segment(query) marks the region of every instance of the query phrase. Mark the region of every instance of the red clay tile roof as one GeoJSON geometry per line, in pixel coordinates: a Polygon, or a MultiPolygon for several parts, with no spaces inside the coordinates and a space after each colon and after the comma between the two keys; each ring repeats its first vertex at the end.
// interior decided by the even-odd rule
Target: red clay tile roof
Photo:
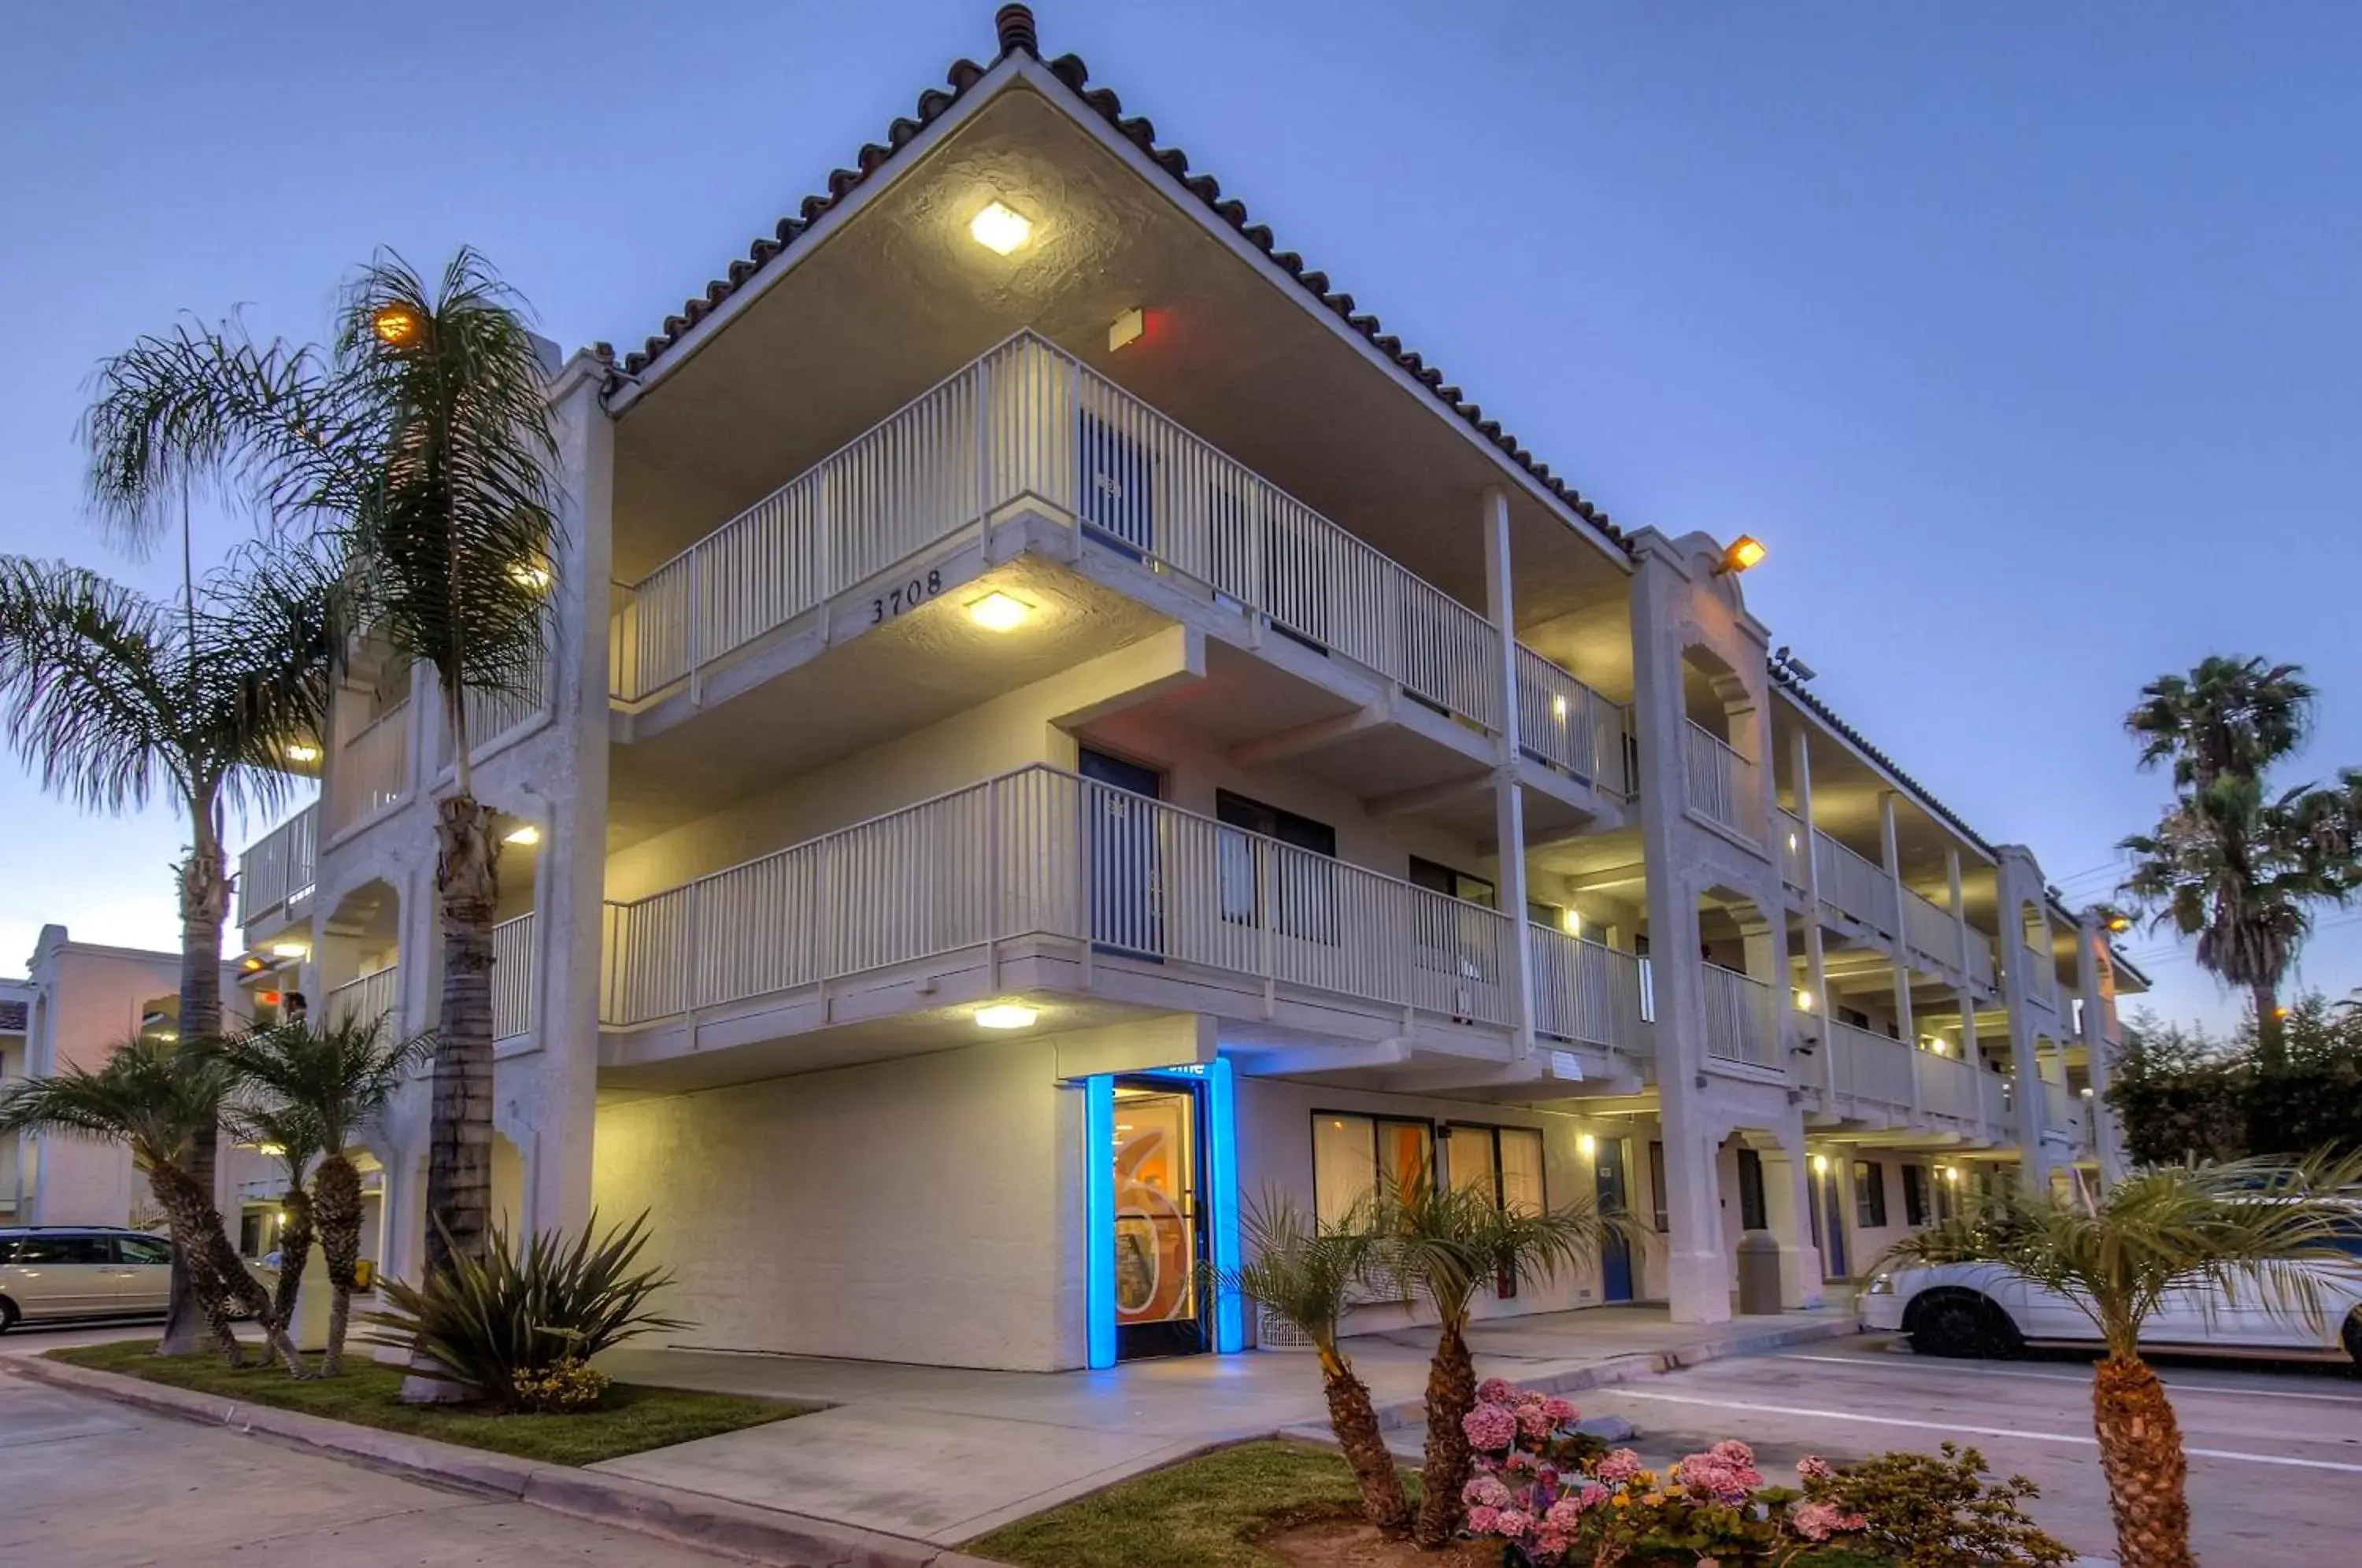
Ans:
{"type": "MultiPolygon", "coordinates": [[[[1212,175],[1190,173],[1187,157],[1179,149],[1156,147],[1153,124],[1142,117],[1127,117],[1114,91],[1088,86],[1088,71],[1081,58],[1069,53],[1047,63],[1048,72],[1196,198],[1297,281],[1320,305],[1337,315],[1569,507],[1620,546],[1629,542],[1606,513],[1555,475],[1431,365],[1389,333],[1346,292],[1332,290],[1327,273],[1308,269],[1297,252],[1276,249],[1269,226],[1250,222],[1246,206],[1234,197],[1225,198],[1212,175]]],[[[624,356],[618,365],[613,346],[600,342],[593,351],[624,376],[635,376],[651,365],[696,325],[982,80],[988,69],[960,58],[947,71],[948,92],[931,89],[919,96],[914,117],[897,118],[889,128],[886,143],[863,146],[853,168],[834,170],[826,181],[826,193],[807,196],[796,214],[780,219],[772,236],[756,238],[745,257],[731,263],[725,277],[710,282],[702,295],[690,298],[639,350],[624,356]]],[[[1033,17],[1024,6],[1010,4],[995,16],[1000,50],[994,65],[1017,51],[1040,60],[1033,17]]]]}
{"type": "Polygon", "coordinates": [[[1798,704],[1820,718],[1919,800],[1925,806],[1955,828],[1989,856],[1998,856],[1994,847],[1960,817],[1905,772],[1875,745],[1810,690],[1777,658],[1766,662],[1772,684],[1788,693],[1798,704]]]}

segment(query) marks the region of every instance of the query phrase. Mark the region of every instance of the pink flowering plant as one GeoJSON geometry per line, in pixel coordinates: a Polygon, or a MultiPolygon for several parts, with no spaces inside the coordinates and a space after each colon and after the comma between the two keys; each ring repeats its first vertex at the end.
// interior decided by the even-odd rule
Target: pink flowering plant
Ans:
{"type": "Polygon", "coordinates": [[[1480,1386],[1477,1404],[1462,1423],[1474,1457],[1474,1472],[1462,1493],[1467,1533],[1502,1541],[1505,1562],[1518,1568],[1607,1568],[1631,1562],[1788,1564],[1862,1531],[1868,1520],[1827,1495],[1840,1473],[1817,1458],[1798,1465],[1800,1489],[1768,1485],[1748,1444],[1728,1440],[1682,1459],[1660,1475],[1629,1449],[1615,1449],[1574,1429],[1579,1413],[1570,1402],[1492,1379],[1480,1386]]]}

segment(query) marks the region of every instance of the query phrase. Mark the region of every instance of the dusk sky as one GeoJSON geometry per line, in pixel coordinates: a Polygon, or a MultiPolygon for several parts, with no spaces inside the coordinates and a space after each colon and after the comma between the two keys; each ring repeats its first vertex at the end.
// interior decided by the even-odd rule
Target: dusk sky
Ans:
{"type": "MultiPolygon", "coordinates": [[[[1814,689],[1992,841],[2027,843],[2078,904],[2114,886],[2113,843],[2153,821],[2165,784],[2136,774],[2119,721],[2144,680],[2219,651],[2301,662],[2323,692],[2317,741],[2292,779],[2362,762],[2362,646],[2354,608],[2362,451],[2362,6],[2352,5],[1628,6],[1197,1],[1187,6],[1037,4],[1045,54],[1073,50],[1203,170],[1624,525],[1759,535],[1772,553],[1745,584],[1751,606],[1821,673],[1814,689]]],[[[185,309],[212,316],[241,304],[258,331],[320,337],[337,281],[382,244],[430,268],[463,241],[488,252],[561,344],[636,343],[966,56],[994,52],[988,0],[840,5],[134,4],[0,7],[0,296],[16,359],[0,390],[0,549],[73,558],[163,591],[173,572],[116,556],[84,521],[74,427],[94,363],[185,309]]],[[[177,946],[168,869],[184,833],[169,813],[87,821],[0,760],[10,872],[0,890],[0,972],[18,972],[45,921],[94,942],[177,946]]],[[[2163,1011],[2227,1022],[2238,1008],[2164,937],[2136,936],[2163,1011]]],[[[2329,917],[2302,979],[2339,993],[2362,982],[2362,914],[2329,917]]],[[[218,557],[245,525],[205,517],[199,555],[218,557]]]]}

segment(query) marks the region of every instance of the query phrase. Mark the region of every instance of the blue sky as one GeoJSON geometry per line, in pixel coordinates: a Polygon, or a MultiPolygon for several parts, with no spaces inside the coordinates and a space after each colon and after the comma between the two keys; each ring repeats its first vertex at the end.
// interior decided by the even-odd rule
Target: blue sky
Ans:
{"type": "MultiPolygon", "coordinates": [[[[1822,674],[1816,689],[1992,839],[2027,842],[2076,896],[2103,888],[2113,842],[2153,817],[2163,786],[2135,774],[2117,722],[2143,680],[2219,650],[2301,661],[2325,692],[2310,772],[2362,761],[2362,670],[2349,561],[2362,469],[2362,8],[2349,5],[1555,6],[1198,2],[1187,7],[1048,0],[1035,7],[1048,52],[1075,51],[1193,159],[1623,523],[1759,534],[1773,555],[1747,582],[1751,602],[1822,674]]],[[[15,361],[0,390],[0,548],[74,557],[163,589],[166,568],[115,558],[82,520],[74,424],[93,363],[176,313],[244,306],[259,329],[317,336],[339,276],[382,243],[431,265],[463,240],[488,251],[562,343],[635,342],[966,55],[990,57],[990,5],[518,4],[383,7],[310,3],[0,7],[0,55],[19,64],[0,108],[0,285],[15,361]]],[[[85,822],[0,761],[11,874],[0,887],[0,971],[19,966],[44,920],[94,940],[173,945],[167,869],[182,834],[167,814],[85,822]]],[[[2306,978],[2339,990],[2362,983],[2362,917],[2329,926],[2307,956],[2306,978]]],[[[2235,1010],[2185,958],[2152,964],[2168,1010],[2225,1019],[2235,1010]]],[[[239,525],[206,517],[199,549],[217,554],[239,525]]]]}

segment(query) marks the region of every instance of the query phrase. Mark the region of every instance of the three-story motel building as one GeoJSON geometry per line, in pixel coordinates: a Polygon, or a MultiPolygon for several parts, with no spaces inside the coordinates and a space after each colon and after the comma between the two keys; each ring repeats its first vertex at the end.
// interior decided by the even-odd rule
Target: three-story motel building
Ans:
{"type": "MultiPolygon", "coordinates": [[[[2060,907],[2027,849],[1989,843],[1815,698],[1740,591],[1751,541],[1620,528],[1085,74],[1038,51],[1031,17],[1009,6],[990,65],[965,62],[633,353],[579,352],[552,376],[566,497],[562,556],[546,566],[557,636],[538,690],[475,706],[477,791],[505,815],[497,989],[496,1203],[520,1227],[649,1213],[686,1343],[1002,1368],[1078,1368],[1135,1355],[1239,1351],[1275,1331],[1189,1286],[1194,1264],[1236,1258],[1242,1206],[1271,1191],[1334,1217],[1371,1187],[1431,1169],[1513,1204],[1597,1198],[1652,1231],[1579,1276],[1486,1302],[1497,1315],[1660,1298],[1683,1321],[1728,1316],[1740,1233],[1776,1236],[1787,1302],[1805,1305],[1980,1182],[2064,1180],[2114,1163],[2101,1100],[2117,992],[2140,987],[2094,918],[2060,907]]],[[[454,775],[432,676],[362,655],[318,753],[322,800],[246,852],[238,890],[255,984],[425,1028],[437,1007],[430,803],[454,775]]],[[[369,1150],[384,1169],[379,1254],[397,1275],[419,1266],[428,1095],[423,1077],[369,1150]]],[[[1413,1304],[1372,1301],[1357,1325],[1406,1321],[1413,1304]]]]}

